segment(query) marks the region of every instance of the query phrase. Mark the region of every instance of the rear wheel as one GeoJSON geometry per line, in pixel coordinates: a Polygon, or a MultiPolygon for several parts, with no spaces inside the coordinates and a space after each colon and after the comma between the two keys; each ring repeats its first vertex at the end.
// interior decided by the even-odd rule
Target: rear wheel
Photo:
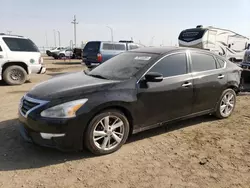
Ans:
{"type": "Polygon", "coordinates": [[[234,90],[232,89],[228,89],[224,91],[217,106],[216,112],[216,116],[219,118],[228,118],[232,113],[235,107],[236,103],[236,94],[234,90]]]}
{"type": "Polygon", "coordinates": [[[27,79],[27,73],[23,67],[14,65],[12,66],[10,66],[5,69],[3,73],[3,79],[7,84],[12,85],[20,85],[24,83],[27,79]]]}
{"type": "Polygon", "coordinates": [[[101,113],[95,116],[88,126],[87,130],[84,137],[85,139],[85,144],[88,149],[93,153],[97,155],[100,155],[109,154],[118,150],[126,141],[128,137],[129,133],[129,123],[127,119],[123,113],[119,111],[115,110],[109,110],[101,113]]]}

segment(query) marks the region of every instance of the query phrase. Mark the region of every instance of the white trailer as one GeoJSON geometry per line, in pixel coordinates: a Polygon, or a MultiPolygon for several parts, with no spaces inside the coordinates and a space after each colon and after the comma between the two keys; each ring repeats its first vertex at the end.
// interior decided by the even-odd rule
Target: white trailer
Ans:
{"type": "Polygon", "coordinates": [[[223,56],[232,61],[242,61],[246,50],[248,48],[249,42],[249,38],[246,37],[229,30],[225,29],[218,28],[212,27],[204,27],[199,25],[195,28],[187,29],[181,32],[179,36],[179,46],[182,47],[190,47],[203,49],[207,50],[212,51],[222,56],[223,56]]]}

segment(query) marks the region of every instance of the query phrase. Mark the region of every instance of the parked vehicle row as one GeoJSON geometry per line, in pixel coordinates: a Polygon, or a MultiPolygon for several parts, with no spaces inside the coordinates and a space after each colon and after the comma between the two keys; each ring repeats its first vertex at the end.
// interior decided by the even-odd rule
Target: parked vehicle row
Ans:
{"type": "Polygon", "coordinates": [[[65,58],[72,59],[81,59],[82,57],[82,49],[80,48],[76,48],[70,49],[72,48],[69,48],[65,49],[56,53],[52,53],[52,55],[51,56],[55,58],[53,59],[61,59],[65,58]]]}
{"type": "Polygon", "coordinates": [[[43,64],[43,59],[36,45],[29,39],[25,37],[21,36],[13,35],[9,35],[2,33],[0,35],[0,80],[4,80],[7,84],[12,85],[19,85],[24,83],[28,78],[31,73],[42,74],[46,72],[46,68],[43,64]]]}
{"type": "Polygon", "coordinates": [[[56,48],[52,48],[51,50],[46,50],[46,54],[49,56],[53,56],[53,54],[58,54],[60,51],[68,49],[64,47],[54,47],[56,48]]]}
{"type": "MultiPolygon", "coordinates": [[[[90,71],[81,72],[58,76],[36,86],[22,98],[19,107],[20,133],[26,141],[48,147],[57,148],[61,150],[82,150],[84,146],[97,155],[109,154],[119,149],[126,141],[129,135],[175,121],[212,113],[219,118],[228,118],[232,113],[236,104],[236,95],[240,87],[241,68],[228,60],[209,51],[187,48],[165,48],[141,48],[119,54],[94,69],[90,71]]],[[[87,47],[91,51],[97,51],[104,48],[105,44],[100,42],[87,47]]]]}

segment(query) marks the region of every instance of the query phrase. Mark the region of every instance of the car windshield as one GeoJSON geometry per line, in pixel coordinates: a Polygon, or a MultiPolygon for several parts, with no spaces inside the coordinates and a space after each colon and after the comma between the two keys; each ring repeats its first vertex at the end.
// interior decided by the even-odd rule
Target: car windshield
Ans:
{"type": "Polygon", "coordinates": [[[157,56],[157,54],[143,53],[129,52],[125,52],[110,59],[86,74],[97,77],[102,78],[114,80],[125,80],[129,79],[134,76],[141,69],[154,60],[157,56]]]}

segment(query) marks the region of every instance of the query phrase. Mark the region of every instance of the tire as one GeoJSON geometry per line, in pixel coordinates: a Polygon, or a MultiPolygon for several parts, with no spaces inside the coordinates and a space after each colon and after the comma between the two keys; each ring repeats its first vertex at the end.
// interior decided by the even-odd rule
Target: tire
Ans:
{"type": "Polygon", "coordinates": [[[236,94],[234,90],[232,89],[226,89],[222,94],[216,108],[215,116],[218,118],[222,119],[227,118],[233,113],[236,103],[236,94]],[[232,98],[230,101],[229,99],[232,97],[232,98]],[[229,111],[226,111],[227,110],[229,111]]]}
{"type": "Polygon", "coordinates": [[[23,68],[20,66],[12,65],[14,66],[10,66],[5,69],[3,73],[3,80],[9,85],[20,85],[24,83],[27,79],[27,73],[24,68],[23,68]]]}
{"type": "Polygon", "coordinates": [[[121,147],[126,141],[128,137],[129,133],[129,123],[125,115],[121,112],[117,110],[112,109],[100,113],[100,114],[96,115],[89,124],[86,131],[85,132],[84,139],[84,143],[87,149],[91,152],[96,155],[103,155],[112,153],[116,151],[121,148],[121,147]],[[98,131],[100,133],[95,135],[94,135],[94,131],[98,131]],[[105,128],[105,127],[106,122],[109,126],[109,128],[105,128]],[[112,125],[110,125],[114,123],[113,128],[114,128],[116,129],[112,130],[112,125]],[[116,126],[120,125],[119,127],[115,128],[114,125],[116,125],[116,126]],[[108,117],[109,121],[106,121],[108,117]],[[93,139],[97,139],[96,141],[93,139]]]}
{"type": "Polygon", "coordinates": [[[65,57],[65,54],[59,54],[59,59],[61,59],[65,57]]]}

